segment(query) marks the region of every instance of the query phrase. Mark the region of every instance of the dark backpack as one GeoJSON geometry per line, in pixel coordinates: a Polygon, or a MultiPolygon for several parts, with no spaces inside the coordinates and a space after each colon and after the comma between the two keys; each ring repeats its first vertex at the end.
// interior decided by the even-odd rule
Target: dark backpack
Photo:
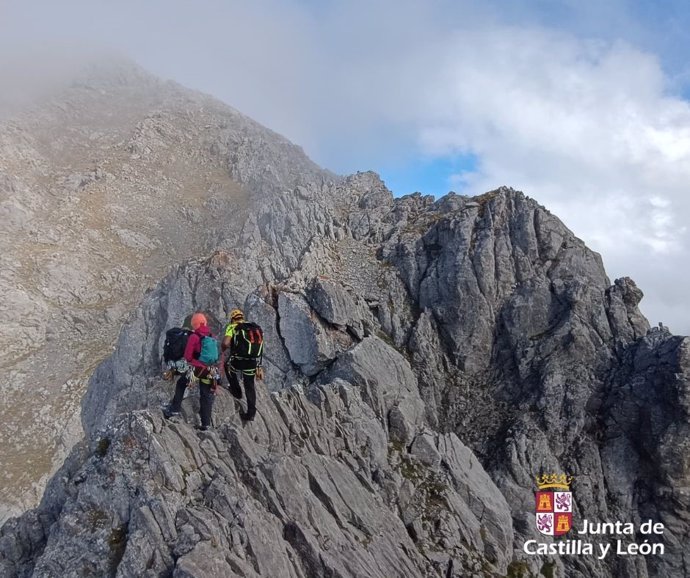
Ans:
{"type": "Polygon", "coordinates": [[[212,337],[208,336],[201,336],[201,349],[198,360],[208,366],[212,366],[218,363],[220,357],[220,353],[217,340],[212,337]]]}
{"type": "Polygon", "coordinates": [[[236,326],[231,342],[230,350],[232,358],[247,359],[260,359],[263,352],[263,332],[260,326],[254,323],[248,322],[243,322],[236,326]]]}
{"type": "Polygon", "coordinates": [[[192,330],[181,328],[171,328],[166,333],[166,337],[163,349],[163,357],[165,362],[181,360],[184,356],[185,348],[189,337],[192,333],[192,330]]]}

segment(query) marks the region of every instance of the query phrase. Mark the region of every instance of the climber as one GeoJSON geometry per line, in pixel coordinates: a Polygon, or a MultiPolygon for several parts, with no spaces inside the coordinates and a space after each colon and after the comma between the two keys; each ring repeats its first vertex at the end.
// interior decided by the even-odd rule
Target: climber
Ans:
{"type": "Polygon", "coordinates": [[[233,309],[230,314],[230,323],[227,325],[221,347],[227,356],[224,366],[231,394],[238,400],[242,398],[242,389],[239,383],[238,372],[242,374],[247,403],[247,412],[241,412],[240,416],[243,421],[253,421],[256,411],[256,401],[255,378],[263,379],[262,357],[263,353],[263,332],[259,325],[246,321],[243,312],[239,309],[233,309]]]}
{"type": "Polygon", "coordinates": [[[192,387],[198,380],[200,395],[200,416],[201,424],[195,428],[204,431],[208,430],[211,425],[212,408],[220,376],[216,365],[219,360],[218,346],[209,329],[205,315],[199,312],[192,314],[190,325],[193,331],[189,336],[185,347],[184,358],[191,368],[180,377],[177,382],[174,396],[169,404],[163,411],[165,417],[169,418],[180,414],[181,405],[186,389],[192,387]]]}

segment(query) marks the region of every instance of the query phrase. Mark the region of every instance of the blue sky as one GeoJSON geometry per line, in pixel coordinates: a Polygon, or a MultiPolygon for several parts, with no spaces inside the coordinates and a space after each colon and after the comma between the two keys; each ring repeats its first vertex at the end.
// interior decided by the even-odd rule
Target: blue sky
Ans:
{"type": "Polygon", "coordinates": [[[377,171],[390,189],[398,196],[419,192],[440,197],[451,191],[463,189],[462,174],[475,172],[477,165],[477,160],[472,154],[435,157],[431,156],[417,156],[407,159],[401,159],[397,162],[385,163],[378,167],[377,171]]]}
{"type": "Polygon", "coordinates": [[[216,96],[300,145],[317,163],[340,174],[376,169],[395,193],[443,194],[451,190],[472,196],[505,184],[521,190],[554,212],[580,237],[601,254],[611,278],[630,275],[647,295],[640,306],[653,324],[661,320],[677,332],[689,334],[690,236],[690,3],[678,0],[484,0],[320,0],[212,0],[86,1],[11,0],[0,4],[0,82],[13,87],[57,73],[56,56],[76,60],[97,47],[124,52],[154,73],[216,96]]]}

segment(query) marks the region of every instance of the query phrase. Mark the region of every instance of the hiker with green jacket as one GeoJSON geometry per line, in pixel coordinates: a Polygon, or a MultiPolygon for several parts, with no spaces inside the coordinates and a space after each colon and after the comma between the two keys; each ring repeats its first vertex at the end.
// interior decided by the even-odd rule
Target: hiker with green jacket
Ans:
{"type": "Polygon", "coordinates": [[[196,312],[191,319],[191,325],[193,332],[189,336],[185,347],[184,358],[190,366],[190,370],[178,379],[174,396],[170,403],[163,411],[166,418],[179,415],[186,388],[192,386],[198,380],[200,396],[200,415],[201,425],[196,427],[204,432],[211,427],[212,407],[219,380],[216,365],[218,358],[217,344],[210,331],[205,314],[196,312]],[[204,349],[204,341],[206,337],[209,341],[204,349]]]}
{"type": "Polygon", "coordinates": [[[226,356],[224,367],[229,386],[229,391],[237,399],[242,399],[242,389],[239,383],[238,373],[242,374],[244,388],[247,401],[247,412],[241,412],[240,416],[243,421],[252,421],[256,413],[256,401],[255,378],[263,379],[263,370],[261,366],[263,353],[263,332],[259,325],[245,321],[243,312],[239,309],[233,309],[230,314],[230,324],[227,325],[221,347],[226,356]]]}

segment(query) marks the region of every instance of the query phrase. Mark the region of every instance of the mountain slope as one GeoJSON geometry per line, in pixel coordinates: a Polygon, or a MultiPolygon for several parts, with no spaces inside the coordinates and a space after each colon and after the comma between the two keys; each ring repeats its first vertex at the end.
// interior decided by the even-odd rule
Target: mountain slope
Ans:
{"type": "Polygon", "coordinates": [[[598,257],[541,205],[508,187],[473,198],[450,195],[438,200],[416,194],[396,200],[373,172],[337,179],[279,153],[274,137],[251,135],[246,139],[224,139],[226,171],[251,191],[240,230],[224,238],[215,254],[179,265],[146,295],[122,329],[113,355],[95,369],[83,400],[82,421],[86,436],[51,482],[39,508],[7,523],[0,532],[0,567],[7,575],[344,576],[687,576],[689,453],[690,340],[649,326],[636,307],[643,295],[630,278],[610,283],[598,257]],[[214,409],[215,431],[195,433],[195,397],[186,402],[183,420],[163,421],[157,408],[171,396],[171,385],[160,380],[159,354],[165,331],[197,308],[206,311],[217,333],[237,305],[266,329],[266,390],[261,386],[257,421],[243,427],[231,396],[221,390],[214,409]],[[535,476],[551,472],[571,473],[576,529],[586,520],[640,523],[648,519],[664,523],[663,556],[526,556],[522,548],[528,539],[544,540],[534,525],[535,476]]]}
{"type": "MultiPolygon", "coordinates": [[[[260,285],[244,297],[242,260],[223,252],[175,271],[151,293],[122,333],[114,356],[96,371],[84,401],[83,418],[87,439],[51,486],[40,509],[3,529],[4,567],[41,576],[81,564],[86,575],[176,572],[180,575],[377,575],[436,576],[501,575],[531,570],[535,576],[547,561],[569,576],[614,575],[684,575],[685,502],[664,500],[666,489],[686,483],[687,412],[683,409],[688,389],[688,342],[659,329],[648,331],[635,306],[641,294],[628,279],[609,286],[597,257],[536,203],[508,189],[473,199],[448,197],[435,203],[417,196],[393,201],[373,175],[361,174],[344,181],[355,202],[348,215],[340,214],[332,236],[310,236],[296,272],[280,282],[260,285]],[[242,426],[230,397],[221,391],[215,408],[216,433],[196,435],[194,401],[188,402],[183,423],[169,424],[154,409],[170,395],[169,386],[159,380],[158,353],[164,331],[195,307],[207,310],[217,331],[230,308],[239,303],[266,328],[268,387],[294,386],[278,396],[260,396],[258,423],[242,426]],[[552,470],[573,473],[577,519],[656,519],[666,523],[666,556],[644,560],[580,558],[522,559],[522,543],[538,534],[532,523],[534,476],[552,470]],[[414,240],[416,265],[430,281],[441,272],[445,282],[409,283],[410,260],[399,258],[414,240]],[[460,295],[454,314],[440,296],[420,307],[426,287],[460,295]],[[43,528],[32,540],[9,548],[7,540],[28,524],[43,528]],[[454,231],[457,236],[420,255],[440,231],[454,231]],[[507,267],[477,267],[488,248],[507,267]],[[475,264],[452,283],[448,267],[461,268],[468,260],[475,264]],[[510,260],[500,253],[502,231],[512,239],[510,260]],[[460,318],[468,338],[448,341],[460,318]],[[468,317],[482,303],[493,306],[480,320],[468,317]],[[366,216],[369,234],[360,236],[352,226],[366,216]],[[502,292],[494,274],[508,279],[502,292]],[[525,229],[526,245],[513,236],[525,229]],[[531,245],[533,259],[521,259],[531,245]],[[495,241],[478,243],[481,234],[495,241]]],[[[274,242],[276,259],[297,250],[270,226],[253,247],[274,242]]],[[[300,204],[300,194],[285,192],[282,202],[300,204]]],[[[250,218],[242,235],[254,229],[250,218]]]]}
{"type": "Polygon", "coordinates": [[[328,176],[304,156],[300,149],[225,105],[171,83],[158,80],[129,63],[116,61],[85,72],[70,88],[34,110],[0,125],[0,215],[4,223],[0,238],[0,284],[5,322],[0,330],[0,364],[5,374],[0,412],[0,461],[5,466],[0,473],[0,521],[10,512],[34,505],[43,488],[39,479],[51,472],[80,435],[78,408],[89,375],[110,352],[121,323],[145,291],[159,281],[171,265],[210,251],[224,242],[233,246],[246,216],[249,196],[265,189],[294,185],[303,173],[315,181],[328,176]]]}

